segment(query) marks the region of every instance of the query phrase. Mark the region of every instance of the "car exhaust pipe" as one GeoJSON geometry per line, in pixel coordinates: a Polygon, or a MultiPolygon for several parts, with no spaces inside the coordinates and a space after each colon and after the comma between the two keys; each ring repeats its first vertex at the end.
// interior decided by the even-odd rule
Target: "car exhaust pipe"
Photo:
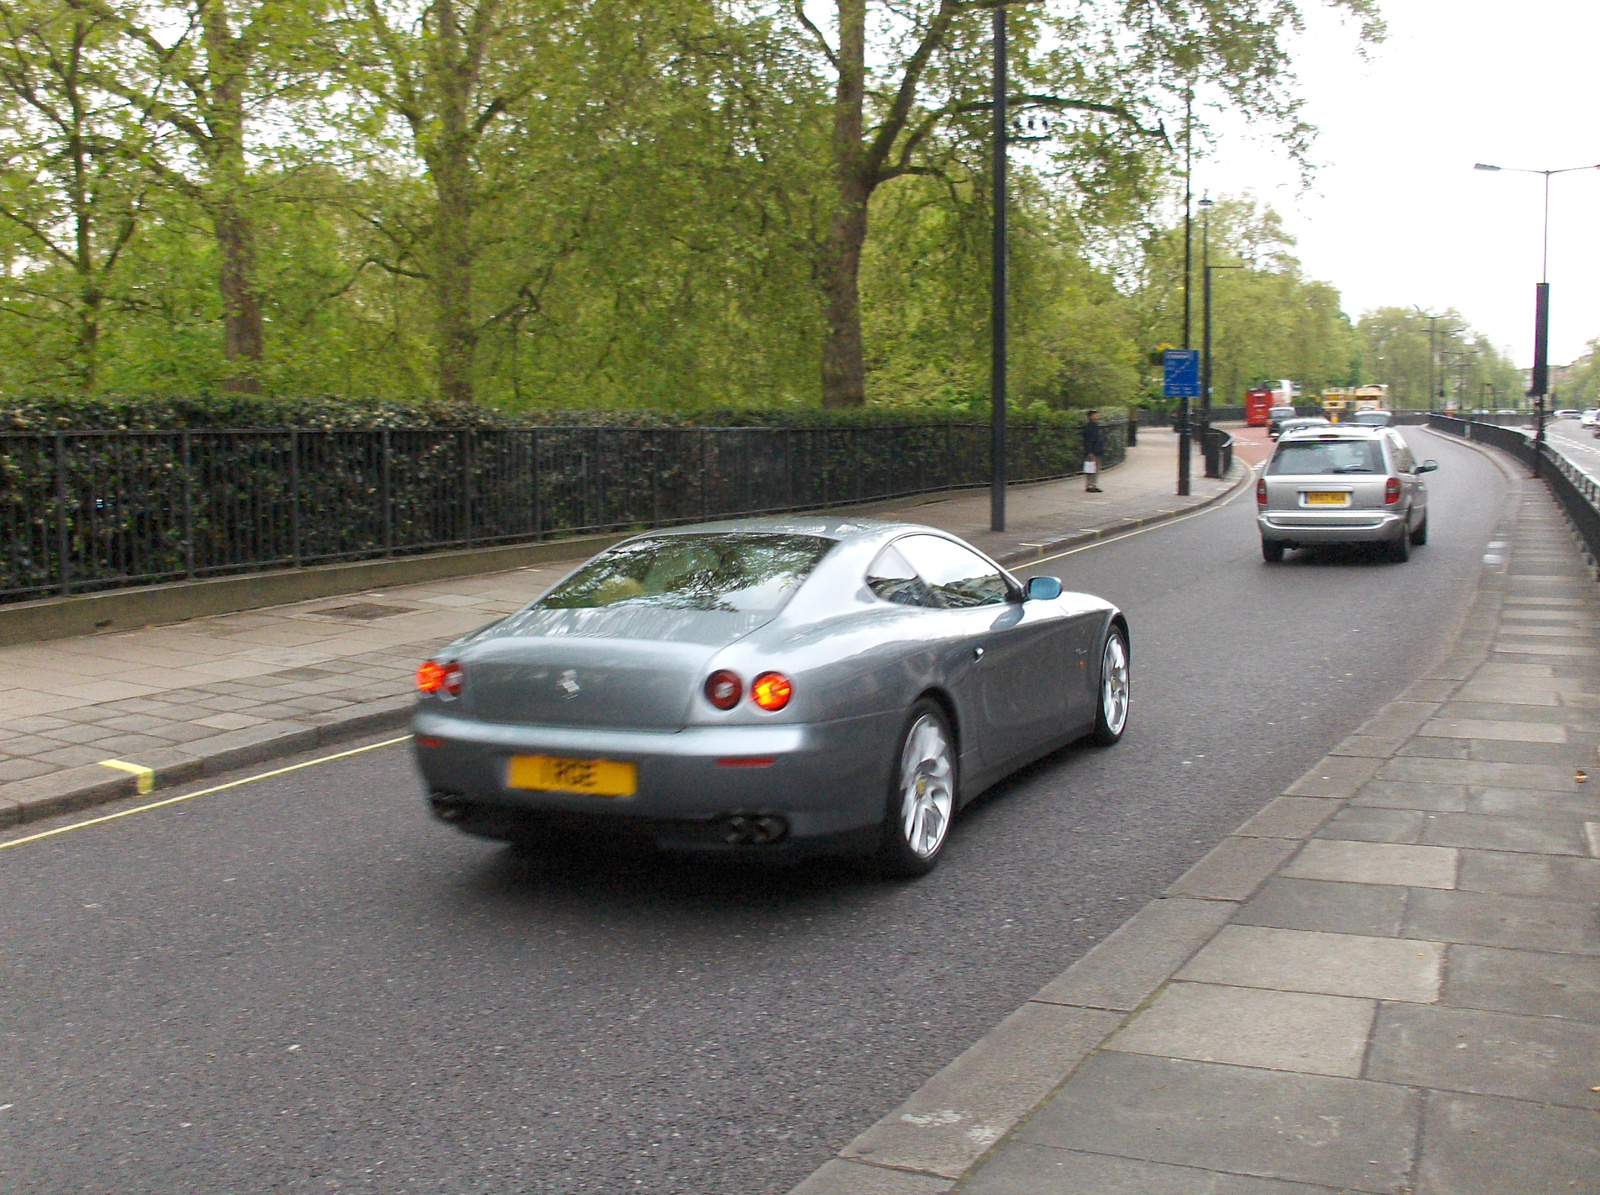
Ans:
{"type": "Polygon", "coordinates": [[[468,815],[469,807],[466,801],[458,794],[436,791],[429,795],[430,806],[434,816],[443,822],[453,825],[460,823],[468,815]]]}
{"type": "Polygon", "coordinates": [[[765,845],[777,842],[786,836],[788,829],[786,819],[775,815],[758,815],[734,814],[721,819],[721,833],[724,841],[731,845],[765,845]]]}

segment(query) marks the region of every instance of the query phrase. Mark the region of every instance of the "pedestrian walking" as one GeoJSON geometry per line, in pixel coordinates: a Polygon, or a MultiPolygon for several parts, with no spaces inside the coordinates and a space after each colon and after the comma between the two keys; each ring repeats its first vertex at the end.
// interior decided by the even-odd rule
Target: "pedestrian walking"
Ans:
{"type": "Polygon", "coordinates": [[[1097,410],[1088,410],[1082,433],[1084,458],[1083,469],[1086,479],[1086,491],[1092,493],[1103,492],[1097,483],[1105,447],[1103,431],[1098,421],[1097,410]]]}

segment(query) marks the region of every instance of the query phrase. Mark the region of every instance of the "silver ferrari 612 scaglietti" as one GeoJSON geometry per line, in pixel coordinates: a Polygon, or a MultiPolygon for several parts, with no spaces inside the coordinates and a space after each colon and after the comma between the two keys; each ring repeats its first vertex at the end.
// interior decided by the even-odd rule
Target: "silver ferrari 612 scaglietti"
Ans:
{"type": "Polygon", "coordinates": [[[1054,577],[1021,581],[953,535],[919,525],[819,517],[753,519],[650,532],[618,544],[573,571],[531,605],[454,643],[419,668],[413,743],[433,809],[440,818],[474,834],[513,842],[581,834],[589,840],[641,838],[663,848],[780,853],[813,850],[874,855],[890,874],[921,875],[937,863],[955,812],[998,778],[1081,736],[1109,746],[1125,731],[1130,695],[1129,632],[1123,613],[1099,598],[1065,591],[1054,577]]]}

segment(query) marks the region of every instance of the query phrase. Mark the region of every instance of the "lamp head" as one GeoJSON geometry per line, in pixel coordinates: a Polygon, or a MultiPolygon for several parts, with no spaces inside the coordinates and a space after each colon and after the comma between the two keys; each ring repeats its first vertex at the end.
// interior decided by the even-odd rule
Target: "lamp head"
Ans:
{"type": "Polygon", "coordinates": [[[1475,163],[1474,170],[1495,172],[1502,171],[1501,167],[1494,165],[1482,163],[1475,163]]]}
{"type": "Polygon", "coordinates": [[[1209,210],[1213,205],[1213,201],[1207,196],[1203,196],[1198,202],[1198,206],[1205,210],[1209,210]]]}

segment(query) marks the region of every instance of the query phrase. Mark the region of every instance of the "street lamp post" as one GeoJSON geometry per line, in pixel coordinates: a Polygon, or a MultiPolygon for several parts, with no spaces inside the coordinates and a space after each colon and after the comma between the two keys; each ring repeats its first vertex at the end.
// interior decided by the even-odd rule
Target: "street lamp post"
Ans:
{"type": "Polygon", "coordinates": [[[1207,196],[1200,200],[1202,216],[1203,327],[1202,331],[1200,432],[1203,457],[1206,463],[1206,477],[1219,477],[1216,455],[1211,446],[1212,370],[1212,273],[1224,269],[1242,269],[1242,265],[1212,265],[1209,261],[1209,213],[1213,203],[1207,196]]]}
{"type": "Polygon", "coordinates": [[[1473,169],[1498,173],[1504,171],[1535,174],[1543,176],[1543,218],[1541,280],[1536,288],[1534,360],[1529,395],[1534,401],[1536,440],[1532,471],[1534,477],[1539,477],[1545,439],[1546,396],[1548,392],[1548,341],[1550,296],[1548,276],[1549,208],[1550,178],[1555,175],[1590,170],[1600,170],[1600,165],[1544,170],[1521,168],[1507,168],[1478,162],[1473,169]]]}

